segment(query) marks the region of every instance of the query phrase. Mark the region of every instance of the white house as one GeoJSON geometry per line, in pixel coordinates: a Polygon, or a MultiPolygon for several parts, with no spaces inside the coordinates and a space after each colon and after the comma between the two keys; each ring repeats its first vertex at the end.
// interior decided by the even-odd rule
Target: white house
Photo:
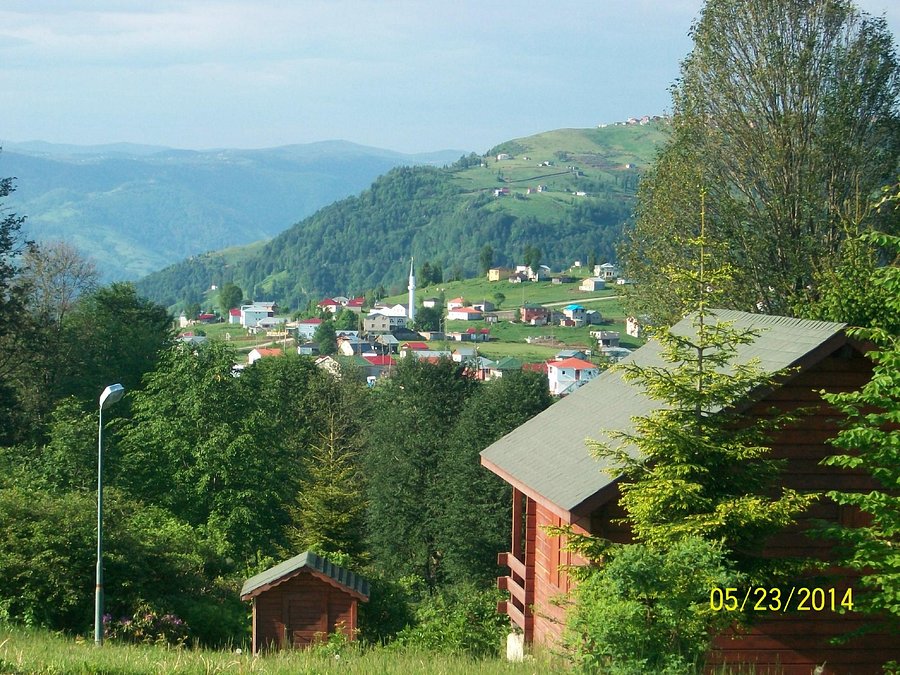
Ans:
{"type": "Polygon", "coordinates": [[[579,287],[579,290],[588,292],[592,292],[602,290],[605,288],[605,280],[600,277],[591,277],[584,279],[579,287]]]}
{"type": "Polygon", "coordinates": [[[245,328],[251,328],[256,327],[260,319],[266,318],[274,316],[273,304],[253,304],[251,305],[243,305],[240,310],[240,323],[245,328]]]}
{"type": "Polygon", "coordinates": [[[619,276],[619,272],[617,268],[614,264],[608,262],[599,265],[595,265],[593,271],[593,276],[603,278],[601,279],[608,280],[615,279],[619,276]]]}
{"type": "Polygon", "coordinates": [[[627,317],[625,322],[626,334],[632,337],[639,338],[643,337],[643,328],[642,323],[646,323],[637,317],[633,316],[627,317]]]}
{"type": "Polygon", "coordinates": [[[448,311],[447,316],[448,320],[456,320],[475,321],[480,320],[484,317],[482,311],[474,308],[475,307],[459,307],[448,311]]]}
{"type": "Polygon", "coordinates": [[[466,306],[466,302],[464,298],[458,297],[447,301],[447,307],[448,311],[466,306]]]}
{"type": "Polygon", "coordinates": [[[549,387],[552,395],[564,395],[574,391],[599,375],[599,368],[593,364],[577,358],[570,358],[559,361],[551,361],[547,363],[549,387]]]}
{"type": "Polygon", "coordinates": [[[315,318],[299,320],[296,325],[296,330],[298,339],[311,340],[319,326],[321,325],[323,319],[315,318]]]}

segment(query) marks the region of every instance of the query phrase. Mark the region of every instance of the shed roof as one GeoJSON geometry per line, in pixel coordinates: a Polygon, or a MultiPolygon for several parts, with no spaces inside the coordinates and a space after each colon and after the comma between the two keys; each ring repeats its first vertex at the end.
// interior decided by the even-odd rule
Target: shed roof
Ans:
{"type": "MultiPolygon", "coordinates": [[[[518,488],[556,508],[560,515],[585,515],[590,510],[587,501],[612,486],[616,478],[605,471],[609,465],[592,457],[586,443],[588,438],[615,445],[602,431],[633,431],[632,417],[645,415],[660,406],[658,402],[647,397],[637,385],[625,381],[620,370],[610,369],[486,448],[481,454],[483,464],[518,488]]],[[[787,367],[804,365],[817,360],[844,343],[843,324],[752,314],[730,310],[713,310],[720,321],[733,321],[736,328],[760,329],[761,334],[752,344],[739,346],[737,360],[744,363],[756,357],[765,371],[772,373],[787,367]]],[[[665,366],[658,341],[651,341],[623,360],[646,366],[665,366]]],[[[693,329],[689,317],[672,328],[677,333],[686,334],[693,329]]]]}
{"type": "Polygon", "coordinates": [[[248,600],[292,578],[301,572],[308,571],[328,582],[341,588],[361,600],[367,600],[369,595],[369,583],[366,579],[330,562],[325,558],[311,551],[307,551],[280,563],[246,580],[241,590],[241,600],[248,600]]]}

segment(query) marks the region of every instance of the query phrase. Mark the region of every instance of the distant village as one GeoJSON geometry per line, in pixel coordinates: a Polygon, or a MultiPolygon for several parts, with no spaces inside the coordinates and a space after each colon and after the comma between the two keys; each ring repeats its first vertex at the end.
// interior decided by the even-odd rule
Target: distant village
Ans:
{"type": "MultiPolygon", "coordinates": [[[[317,304],[318,315],[294,320],[278,315],[276,302],[256,301],[231,309],[226,322],[258,338],[262,343],[249,351],[246,362],[235,366],[236,373],[264,358],[278,357],[295,349],[297,354],[313,358],[318,366],[338,376],[349,371],[361,374],[370,386],[389,376],[398,359],[409,357],[435,362],[441,359],[450,359],[463,365],[475,380],[492,380],[514,371],[529,370],[545,373],[552,396],[565,396],[598,376],[601,368],[590,359],[596,357],[612,362],[627,356],[631,350],[619,345],[619,331],[598,329],[589,331],[597,349],[562,349],[552,359],[533,364],[510,356],[493,360],[478,353],[478,345],[492,340],[490,327],[449,330],[414,330],[416,278],[411,262],[406,303],[386,304],[378,301],[366,309],[366,298],[337,296],[323,298],[317,304]],[[337,351],[333,354],[321,354],[316,338],[318,330],[326,320],[345,310],[359,316],[358,329],[336,329],[337,351]]],[[[420,301],[420,307],[441,310],[443,327],[447,321],[483,322],[490,325],[505,321],[532,326],[567,327],[599,326],[605,322],[599,311],[574,302],[556,308],[530,302],[512,309],[501,310],[488,300],[471,301],[459,296],[445,301],[438,297],[426,297],[420,301]]],[[[514,284],[542,281],[558,284],[575,284],[579,278],[562,273],[554,274],[546,264],[533,269],[525,264],[511,268],[497,267],[487,270],[487,281],[514,284]]],[[[616,266],[608,262],[593,266],[590,276],[581,279],[578,289],[586,293],[604,290],[608,284],[626,284],[616,266]]],[[[179,321],[181,342],[196,344],[208,339],[199,331],[191,330],[192,325],[219,322],[221,318],[210,312],[191,320],[182,315],[179,321]]],[[[633,337],[642,337],[639,322],[630,316],[626,322],[626,332],[633,337]]],[[[572,267],[581,268],[577,260],[572,267]]]]}

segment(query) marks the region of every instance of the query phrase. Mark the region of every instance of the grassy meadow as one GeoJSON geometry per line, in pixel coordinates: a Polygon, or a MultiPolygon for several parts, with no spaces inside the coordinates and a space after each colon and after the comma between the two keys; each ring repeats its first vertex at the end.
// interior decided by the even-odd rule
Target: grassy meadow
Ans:
{"type": "Polygon", "coordinates": [[[561,669],[550,654],[539,655],[522,663],[514,664],[501,659],[474,660],[468,657],[392,649],[367,649],[350,646],[334,653],[326,649],[278,652],[256,657],[246,652],[177,648],[147,645],[125,645],[108,642],[98,649],[91,640],[31,629],[0,626],[0,673],[22,675],[102,674],[106,675],[183,674],[208,674],[215,673],[291,675],[302,674],[416,675],[465,674],[481,675],[550,672],[561,669]]]}

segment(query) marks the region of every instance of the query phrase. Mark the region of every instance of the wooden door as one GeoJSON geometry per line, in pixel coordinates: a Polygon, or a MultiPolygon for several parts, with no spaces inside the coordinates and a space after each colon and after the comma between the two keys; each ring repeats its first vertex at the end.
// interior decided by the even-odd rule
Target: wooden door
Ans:
{"type": "Polygon", "coordinates": [[[302,648],[311,644],[318,634],[323,634],[327,633],[328,594],[326,589],[307,589],[302,592],[290,593],[285,596],[284,618],[287,645],[296,648],[302,648]]]}

